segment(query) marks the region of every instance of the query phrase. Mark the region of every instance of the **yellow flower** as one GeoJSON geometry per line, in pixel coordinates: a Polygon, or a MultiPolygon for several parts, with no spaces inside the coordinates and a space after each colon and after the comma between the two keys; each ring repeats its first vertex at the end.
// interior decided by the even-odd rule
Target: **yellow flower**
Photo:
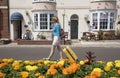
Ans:
{"type": "Polygon", "coordinates": [[[10,63],[14,61],[14,59],[10,58],[9,59],[5,58],[6,59],[2,59],[3,62],[10,63]]]}
{"type": "Polygon", "coordinates": [[[28,63],[31,65],[33,65],[37,63],[32,61],[28,63]]]}
{"type": "Polygon", "coordinates": [[[106,71],[110,71],[111,67],[107,66],[105,66],[104,69],[106,71]]]}
{"type": "Polygon", "coordinates": [[[112,78],[119,78],[117,77],[109,77],[112,78]]]}
{"type": "Polygon", "coordinates": [[[106,62],[102,61],[98,61],[99,63],[104,64],[106,62]]]}
{"type": "Polygon", "coordinates": [[[120,62],[116,62],[115,65],[115,67],[120,67],[120,62]]]}
{"type": "Polygon", "coordinates": [[[3,78],[4,74],[5,73],[0,72],[0,78],[3,78]]]}
{"type": "Polygon", "coordinates": [[[45,60],[44,63],[46,65],[50,63],[50,61],[49,60],[45,60]]]}
{"type": "Polygon", "coordinates": [[[110,67],[114,66],[113,65],[113,62],[107,62],[107,64],[106,65],[110,67]]]}
{"type": "Polygon", "coordinates": [[[85,64],[84,61],[80,61],[80,65],[84,65],[85,64]]]}
{"type": "Polygon", "coordinates": [[[36,77],[37,75],[37,77],[41,75],[42,74],[38,72],[38,73],[35,74],[36,77]]]}
{"type": "Polygon", "coordinates": [[[29,73],[25,71],[21,71],[23,72],[20,72],[22,78],[27,78],[29,75],[29,73]]]}
{"type": "Polygon", "coordinates": [[[99,68],[94,68],[93,71],[96,71],[101,72],[103,71],[99,68]]]}
{"type": "Polygon", "coordinates": [[[28,65],[27,67],[26,65],[26,70],[31,71],[37,70],[39,68],[36,66],[32,66],[28,65]]]}
{"type": "Polygon", "coordinates": [[[12,65],[14,69],[15,70],[19,70],[20,66],[19,62],[18,61],[14,61],[12,65]]]}
{"type": "Polygon", "coordinates": [[[29,64],[31,62],[27,60],[23,62],[25,63],[23,64],[29,64]]]}
{"type": "Polygon", "coordinates": [[[37,60],[37,62],[43,64],[45,62],[42,60],[37,60]]]}
{"type": "Polygon", "coordinates": [[[95,76],[97,78],[101,77],[101,72],[97,71],[92,71],[91,74],[91,76],[95,76]]]}
{"type": "Polygon", "coordinates": [[[115,63],[120,63],[120,60],[115,60],[115,63]]]}
{"type": "Polygon", "coordinates": [[[65,65],[64,64],[64,60],[60,60],[57,64],[65,65]]]}

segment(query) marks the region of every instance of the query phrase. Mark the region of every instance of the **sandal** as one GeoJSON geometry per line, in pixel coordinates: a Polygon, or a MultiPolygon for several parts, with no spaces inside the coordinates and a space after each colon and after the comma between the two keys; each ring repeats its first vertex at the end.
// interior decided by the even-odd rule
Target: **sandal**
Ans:
{"type": "Polygon", "coordinates": [[[43,58],[43,60],[50,60],[50,58],[43,58]]]}

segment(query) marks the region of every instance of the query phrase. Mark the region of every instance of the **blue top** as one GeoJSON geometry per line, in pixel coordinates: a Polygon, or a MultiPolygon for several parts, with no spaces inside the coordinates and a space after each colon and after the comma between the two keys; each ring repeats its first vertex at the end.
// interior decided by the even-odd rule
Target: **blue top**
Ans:
{"type": "Polygon", "coordinates": [[[60,36],[60,28],[61,30],[60,24],[56,23],[53,28],[53,32],[54,36],[60,36]]]}

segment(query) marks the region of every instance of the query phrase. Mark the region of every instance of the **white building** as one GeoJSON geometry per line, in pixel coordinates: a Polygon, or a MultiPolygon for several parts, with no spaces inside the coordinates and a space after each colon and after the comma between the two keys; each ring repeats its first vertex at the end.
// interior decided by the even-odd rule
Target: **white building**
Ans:
{"type": "Polygon", "coordinates": [[[19,0],[10,0],[10,15],[9,13],[10,19],[10,36],[11,40],[22,39],[25,32],[26,32],[26,28],[27,29],[31,30],[33,37],[34,40],[39,40],[39,36],[37,35],[43,34],[46,38],[47,40],[51,40],[52,38],[52,31],[51,33],[52,26],[52,22],[51,17],[55,15],[56,15],[60,18],[59,19],[61,26],[64,30],[64,31],[68,32],[68,35],[69,39],[81,39],[83,32],[85,32],[89,31],[90,26],[94,25],[95,28],[91,31],[96,32],[100,30],[107,31],[113,31],[118,27],[119,27],[118,21],[120,21],[120,1],[118,0],[77,0],[23,0],[25,1],[19,0]]]}

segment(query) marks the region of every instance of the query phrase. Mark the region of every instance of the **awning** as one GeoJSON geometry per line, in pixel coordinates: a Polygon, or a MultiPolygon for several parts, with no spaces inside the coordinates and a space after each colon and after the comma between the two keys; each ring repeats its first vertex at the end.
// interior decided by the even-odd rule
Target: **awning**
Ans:
{"type": "Polygon", "coordinates": [[[22,14],[18,13],[20,12],[16,12],[11,15],[11,20],[22,20],[23,18],[22,14]]]}

